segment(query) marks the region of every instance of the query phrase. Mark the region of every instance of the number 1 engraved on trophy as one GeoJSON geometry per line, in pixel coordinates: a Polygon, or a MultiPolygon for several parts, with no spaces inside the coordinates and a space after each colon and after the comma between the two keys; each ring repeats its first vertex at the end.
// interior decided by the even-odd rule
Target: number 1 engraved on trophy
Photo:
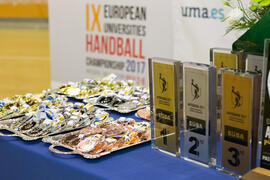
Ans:
{"type": "Polygon", "coordinates": [[[158,58],[149,58],[150,84],[150,92],[152,100],[151,107],[154,112],[153,125],[151,131],[154,136],[152,139],[153,148],[158,150],[163,151],[175,156],[180,156],[180,121],[182,116],[182,112],[179,101],[180,101],[180,79],[182,79],[182,65],[180,61],[158,58]]]}
{"type": "Polygon", "coordinates": [[[163,137],[163,144],[166,145],[167,145],[167,130],[165,128],[161,131],[160,132],[160,133],[163,137]]]}

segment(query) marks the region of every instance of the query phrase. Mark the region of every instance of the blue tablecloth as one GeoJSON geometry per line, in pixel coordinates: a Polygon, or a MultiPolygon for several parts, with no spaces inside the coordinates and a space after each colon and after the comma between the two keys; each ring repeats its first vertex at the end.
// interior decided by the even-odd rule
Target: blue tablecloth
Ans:
{"type": "MultiPolygon", "coordinates": [[[[39,140],[32,142],[26,142],[16,137],[0,137],[0,180],[7,180],[31,179],[35,180],[42,179],[46,180],[51,179],[63,180],[76,179],[80,180],[89,179],[158,179],[194,179],[206,180],[213,179],[217,180],[228,179],[236,179],[236,178],[224,173],[219,172],[213,169],[203,167],[184,160],[179,158],[173,157],[155,150],[152,150],[150,142],[145,144],[140,145],[119,151],[109,155],[93,160],[87,160],[78,155],[61,155],[50,152],[48,148],[50,144],[45,144],[39,140]]],[[[117,114],[112,114],[115,118],[121,116],[117,114]]],[[[127,114],[128,117],[134,117],[134,114],[127,114]]]]}

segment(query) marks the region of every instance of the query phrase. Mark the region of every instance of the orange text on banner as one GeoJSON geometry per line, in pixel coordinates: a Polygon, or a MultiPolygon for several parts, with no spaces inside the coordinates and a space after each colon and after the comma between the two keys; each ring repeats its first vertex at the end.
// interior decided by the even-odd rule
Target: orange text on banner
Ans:
{"type": "MultiPolygon", "coordinates": [[[[100,9],[101,11],[101,6],[102,5],[98,4],[96,9],[94,4],[92,4],[91,7],[93,15],[93,21],[91,27],[91,31],[94,31],[96,26],[99,33],[100,31],[101,33],[101,28],[99,19],[100,9]]],[[[88,3],[86,6],[86,30],[89,31],[90,29],[90,7],[89,9],[90,5],[88,3]]]]}

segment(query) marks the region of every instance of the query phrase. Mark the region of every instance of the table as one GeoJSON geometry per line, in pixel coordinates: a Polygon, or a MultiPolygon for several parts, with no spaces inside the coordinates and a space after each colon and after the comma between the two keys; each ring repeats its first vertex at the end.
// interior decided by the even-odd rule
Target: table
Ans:
{"type": "MultiPolygon", "coordinates": [[[[39,140],[31,142],[27,142],[22,140],[17,137],[0,137],[0,159],[1,163],[0,168],[0,180],[13,180],[24,179],[43,180],[53,179],[62,180],[76,179],[80,180],[89,179],[145,179],[190,179],[194,180],[198,179],[203,180],[216,179],[220,180],[225,179],[238,179],[225,173],[224,173],[189,162],[179,158],[173,157],[155,150],[151,149],[151,142],[127,149],[122,150],[95,160],[87,160],[78,155],[61,155],[50,152],[48,148],[50,144],[46,144],[39,140]]],[[[128,117],[134,117],[134,114],[127,114],[128,117]]],[[[115,118],[119,117],[121,115],[113,114],[115,118]]]]}

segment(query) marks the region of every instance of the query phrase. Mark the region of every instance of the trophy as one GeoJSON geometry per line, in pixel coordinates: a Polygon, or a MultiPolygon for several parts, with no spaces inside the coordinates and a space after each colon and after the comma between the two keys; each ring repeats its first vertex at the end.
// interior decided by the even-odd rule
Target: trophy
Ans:
{"type": "Polygon", "coordinates": [[[259,114],[260,94],[261,74],[241,73],[230,70],[225,70],[221,69],[221,137],[221,157],[218,169],[237,175],[241,175],[247,172],[252,168],[256,166],[256,158],[258,137],[257,136],[258,132],[259,114]]]}
{"type": "Polygon", "coordinates": [[[248,72],[262,73],[263,61],[263,56],[256,54],[249,53],[246,55],[245,66],[245,71],[248,72]]]}
{"type": "Polygon", "coordinates": [[[183,90],[184,94],[183,98],[184,108],[184,122],[181,134],[183,134],[184,140],[181,141],[181,156],[185,159],[193,161],[199,163],[205,164],[210,166],[215,165],[216,153],[216,68],[213,66],[197,63],[183,63],[183,90]]]}
{"type": "MultiPolygon", "coordinates": [[[[232,50],[231,49],[221,48],[211,48],[210,51],[210,61],[211,65],[215,66],[217,73],[220,68],[226,68],[238,70],[243,70],[243,53],[242,51],[232,52],[232,50]]],[[[217,98],[217,132],[219,132],[221,131],[220,127],[221,121],[221,111],[220,113],[221,107],[220,109],[221,101],[221,97],[218,95],[217,98]]],[[[217,84],[220,82],[221,82],[219,78],[221,77],[217,74],[217,80],[216,78],[217,86],[217,95],[218,93],[219,95],[221,90],[220,88],[221,86],[217,84]]],[[[219,138],[217,141],[219,142],[219,138]]]]}
{"type": "Polygon", "coordinates": [[[180,156],[180,123],[182,120],[183,113],[182,106],[182,87],[181,83],[182,75],[182,65],[180,61],[158,58],[150,58],[149,61],[149,80],[151,107],[151,121],[152,147],[163,152],[176,156],[180,156]]]}
{"type": "MultiPolygon", "coordinates": [[[[259,138],[261,141],[261,145],[260,162],[260,166],[267,169],[270,169],[270,110],[269,112],[270,104],[270,72],[269,74],[270,66],[270,62],[269,64],[270,58],[270,53],[269,55],[270,49],[270,39],[266,39],[264,48],[265,48],[264,52],[263,71],[262,89],[261,104],[261,112],[260,123],[261,121],[259,133],[259,138]]],[[[260,150],[260,145],[259,148],[260,150]]]]}
{"type": "Polygon", "coordinates": [[[242,69],[243,67],[243,52],[240,51],[236,52],[232,52],[232,50],[223,48],[211,48],[210,51],[210,60],[211,64],[217,68],[217,70],[221,68],[242,69]]]}

